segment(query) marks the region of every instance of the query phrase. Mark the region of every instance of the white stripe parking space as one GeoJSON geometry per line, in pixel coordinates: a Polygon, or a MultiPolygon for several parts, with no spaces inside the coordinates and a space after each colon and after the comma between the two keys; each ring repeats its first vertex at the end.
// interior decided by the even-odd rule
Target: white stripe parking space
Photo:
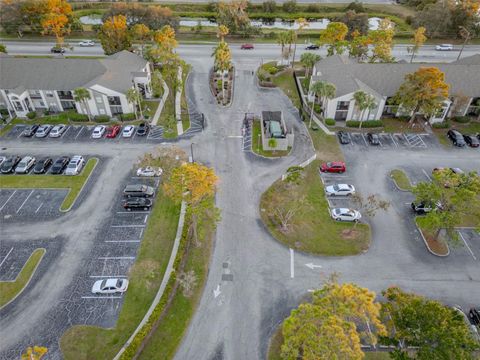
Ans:
{"type": "Polygon", "coordinates": [[[6,260],[13,250],[14,248],[12,247],[2,260],[0,263],[0,269],[1,267],[6,260]]]}
{"type": "Polygon", "coordinates": [[[2,211],[6,205],[15,194],[17,191],[18,190],[14,190],[13,192],[4,203],[0,208],[0,211],[2,211]]]}
{"type": "Polygon", "coordinates": [[[18,214],[20,210],[21,210],[32,194],[33,194],[34,190],[31,190],[31,192],[29,194],[18,209],[17,209],[16,213],[18,214]]]}

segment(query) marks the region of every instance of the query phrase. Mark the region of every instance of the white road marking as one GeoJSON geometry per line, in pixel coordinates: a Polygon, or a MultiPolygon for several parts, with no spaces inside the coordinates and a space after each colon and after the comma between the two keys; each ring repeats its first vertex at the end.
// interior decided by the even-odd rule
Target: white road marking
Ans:
{"type": "Polygon", "coordinates": [[[241,135],[231,135],[227,136],[227,138],[243,138],[243,136],[241,135]]]}
{"type": "Polygon", "coordinates": [[[42,202],[36,210],[35,213],[38,213],[39,209],[40,210],[44,203],[42,202]]]}
{"type": "Polygon", "coordinates": [[[79,135],[80,135],[84,128],[84,126],[82,126],[80,130],[75,137],[75,139],[76,141],[79,135]]]}
{"type": "Polygon", "coordinates": [[[148,213],[145,217],[144,222],[144,224],[146,224],[148,217],[148,213]]]}
{"type": "Polygon", "coordinates": [[[216,288],[213,290],[214,298],[216,298],[221,294],[220,285],[219,283],[216,288]]]}
{"type": "Polygon", "coordinates": [[[459,230],[458,232],[461,238],[465,244],[470,253],[474,259],[474,260],[478,260],[477,259],[475,255],[468,244],[463,235],[459,230]]]}
{"type": "Polygon", "coordinates": [[[123,297],[121,296],[83,296],[80,298],[85,299],[120,299],[123,297]]]}
{"type": "Polygon", "coordinates": [[[125,275],[93,275],[88,277],[92,278],[127,278],[127,276],[125,275]]]}
{"type": "Polygon", "coordinates": [[[322,268],[322,266],[320,265],[316,265],[312,263],[308,263],[304,265],[306,266],[312,270],[314,270],[316,268],[322,268]]]}
{"type": "Polygon", "coordinates": [[[119,260],[128,259],[126,260],[131,259],[135,259],[135,257],[127,256],[125,257],[100,257],[97,259],[104,260],[119,260]]]}
{"type": "Polygon", "coordinates": [[[0,264],[0,268],[13,250],[14,249],[13,246],[4,258],[0,264]]]}
{"type": "Polygon", "coordinates": [[[422,170],[422,171],[426,177],[427,177],[429,181],[433,181],[432,180],[428,173],[423,169],[422,170]]]}
{"type": "Polygon", "coordinates": [[[62,137],[69,131],[72,126],[67,126],[65,131],[62,133],[60,137],[62,137]]]}
{"type": "Polygon", "coordinates": [[[135,214],[139,213],[144,214],[148,214],[151,212],[143,211],[119,211],[115,213],[120,214],[135,214]]]}
{"type": "Polygon", "coordinates": [[[366,146],[368,146],[368,144],[363,133],[361,133],[361,135],[363,139],[366,146]]]}
{"type": "Polygon", "coordinates": [[[291,278],[294,278],[294,250],[292,249],[290,249],[290,266],[291,278]]]}
{"type": "Polygon", "coordinates": [[[22,209],[24,205],[28,200],[33,193],[34,191],[33,189],[21,205],[16,212],[18,214],[21,209],[22,209]]]}
{"type": "Polygon", "coordinates": [[[427,146],[423,140],[423,138],[419,135],[417,135],[423,145],[423,147],[425,147],[426,149],[427,146]]]}
{"type": "Polygon", "coordinates": [[[110,227],[115,228],[120,228],[125,227],[129,228],[142,227],[142,228],[146,226],[144,225],[113,225],[110,227]]]}
{"type": "Polygon", "coordinates": [[[13,196],[16,192],[18,190],[14,190],[14,191],[6,201],[0,209],[1,212],[5,206],[8,202],[13,196]]]}
{"type": "Polygon", "coordinates": [[[108,240],[103,242],[107,243],[138,243],[141,241],[139,240],[108,240]]]}
{"type": "Polygon", "coordinates": [[[144,230],[144,228],[142,228],[140,234],[140,239],[142,237],[144,230]]]}
{"type": "Polygon", "coordinates": [[[394,138],[392,134],[389,134],[392,140],[396,147],[398,147],[398,145],[394,138]]]}

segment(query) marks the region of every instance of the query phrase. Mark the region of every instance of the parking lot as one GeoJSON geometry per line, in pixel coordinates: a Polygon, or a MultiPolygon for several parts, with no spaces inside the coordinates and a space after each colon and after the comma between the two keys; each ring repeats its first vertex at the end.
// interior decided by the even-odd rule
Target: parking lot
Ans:
{"type": "Polygon", "coordinates": [[[425,149],[439,146],[433,135],[427,134],[405,133],[378,133],[380,145],[371,145],[368,140],[366,133],[346,132],[351,143],[342,145],[345,148],[351,148],[356,149],[360,148],[385,149],[394,149],[398,148],[411,149],[425,149]]]}
{"type": "MultiPolygon", "coordinates": [[[[355,186],[354,179],[347,173],[340,174],[330,173],[320,173],[320,178],[324,185],[324,187],[331,185],[338,184],[350,184],[355,186]]],[[[337,208],[355,208],[350,197],[348,196],[325,196],[330,209],[337,208]]]]}

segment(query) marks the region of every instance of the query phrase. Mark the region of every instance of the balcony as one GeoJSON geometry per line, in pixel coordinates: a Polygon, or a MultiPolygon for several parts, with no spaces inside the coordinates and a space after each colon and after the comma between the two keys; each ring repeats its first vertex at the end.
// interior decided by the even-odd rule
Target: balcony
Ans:
{"type": "Polygon", "coordinates": [[[57,94],[60,100],[74,100],[73,97],[73,95],[71,91],[57,91],[57,94]]]}

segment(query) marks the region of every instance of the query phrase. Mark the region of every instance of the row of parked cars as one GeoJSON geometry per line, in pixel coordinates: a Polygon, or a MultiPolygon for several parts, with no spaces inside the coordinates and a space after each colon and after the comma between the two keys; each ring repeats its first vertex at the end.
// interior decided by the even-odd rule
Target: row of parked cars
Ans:
{"type": "MultiPolygon", "coordinates": [[[[379,135],[375,133],[370,133],[370,132],[366,134],[367,141],[372,145],[377,146],[381,144],[380,141],[379,135]]],[[[341,144],[350,144],[351,140],[349,134],[343,131],[338,131],[337,135],[341,144]]]]}
{"type": "Polygon", "coordinates": [[[72,157],[64,156],[59,157],[54,160],[50,157],[45,157],[37,160],[35,157],[29,155],[22,157],[16,155],[8,157],[0,156],[0,172],[3,174],[9,174],[13,173],[18,174],[26,174],[31,171],[35,174],[44,174],[48,172],[51,174],[55,174],[76,175],[80,173],[85,164],[85,159],[80,155],[76,155],[72,157]]]}
{"type": "MultiPolygon", "coordinates": [[[[101,125],[96,126],[93,131],[91,137],[95,139],[101,138],[105,136],[107,138],[116,138],[121,132],[121,136],[125,138],[131,138],[135,133],[139,136],[144,136],[148,134],[150,128],[149,123],[143,122],[136,127],[133,125],[127,125],[122,128],[120,125],[107,126],[101,125]]],[[[22,133],[22,137],[29,137],[44,138],[48,137],[53,138],[58,138],[62,136],[67,129],[67,125],[63,124],[54,125],[46,124],[43,125],[35,124],[26,127],[22,133]]]]}
{"type": "Polygon", "coordinates": [[[448,138],[451,140],[453,145],[459,147],[464,147],[467,145],[474,148],[478,148],[480,145],[480,134],[475,135],[467,134],[461,134],[458,130],[452,129],[450,129],[447,133],[448,138]]]}

